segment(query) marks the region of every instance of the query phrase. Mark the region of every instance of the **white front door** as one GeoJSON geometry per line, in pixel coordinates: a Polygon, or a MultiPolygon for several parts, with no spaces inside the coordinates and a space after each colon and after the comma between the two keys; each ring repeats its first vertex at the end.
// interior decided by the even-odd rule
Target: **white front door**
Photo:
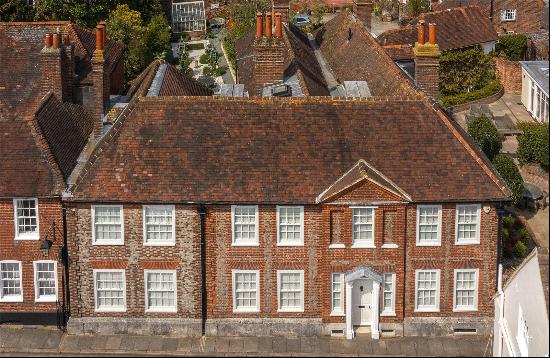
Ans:
{"type": "Polygon", "coordinates": [[[372,297],[373,281],[370,279],[359,279],[354,282],[353,287],[353,297],[352,301],[353,309],[353,325],[356,326],[371,325],[372,321],[372,297]]]}

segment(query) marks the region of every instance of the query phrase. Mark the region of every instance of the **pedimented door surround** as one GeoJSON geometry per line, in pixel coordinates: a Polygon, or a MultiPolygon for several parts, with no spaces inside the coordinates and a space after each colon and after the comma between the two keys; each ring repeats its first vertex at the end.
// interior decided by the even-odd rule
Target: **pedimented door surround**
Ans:
{"type": "Polygon", "coordinates": [[[355,334],[353,327],[354,322],[359,320],[352,315],[357,312],[354,306],[361,303],[353,302],[354,298],[354,284],[362,284],[370,289],[370,285],[366,286],[365,283],[366,280],[372,280],[372,292],[371,297],[372,301],[371,306],[371,333],[373,339],[379,339],[379,300],[380,288],[383,278],[382,274],[372,269],[367,265],[363,265],[345,274],[346,292],[346,335],[347,339],[353,339],[355,334]]]}

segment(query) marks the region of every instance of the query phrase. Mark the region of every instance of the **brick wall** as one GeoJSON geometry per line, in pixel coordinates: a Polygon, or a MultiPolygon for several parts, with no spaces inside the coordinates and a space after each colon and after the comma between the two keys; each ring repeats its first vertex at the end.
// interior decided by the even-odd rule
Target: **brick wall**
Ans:
{"type": "Polygon", "coordinates": [[[176,246],[143,246],[143,207],[139,205],[124,205],[124,246],[92,246],[91,204],[69,204],[67,214],[67,229],[70,263],[71,313],[73,317],[187,318],[200,318],[201,311],[200,246],[200,224],[196,207],[175,205],[176,226],[176,246]],[[145,313],[144,269],[177,269],[176,279],[177,287],[177,313],[145,313]],[[93,269],[117,268],[126,270],[126,299],[127,311],[119,313],[99,313],[95,311],[93,269]]]}
{"type": "MultiPolygon", "coordinates": [[[[11,312],[56,311],[56,303],[36,303],[35,298],[33,261],[44,260],[50,260],[57,261],[59,248],[63,246],[63,215],[61,201],[57,198],[39,198],[38,203],[39,235],[40,240],[15,240],[14,213],[13,200],[0,199],[0,260],[14,260],[21,261],[22,267],[23,302],[13,303],[6,303],[0,302],[0,311],[11,312]],[[56,230],[48,235],[48,239],[53,242],[49,255],[44,255],[40,249],[40,245],[53,223],[55,223],[56,230]]],[[[62,302],[62,284],[63,266],[58,262],[57,267],[58,289],[58,300],[62,302]]]]}
{"type": "Polygon", "coordinates": [[[439,95],[439,57],[433,57],[415,56],[415,81],[417,86],[422,90],[430,97],[436,99],[439,95]]]}
{"type": "Polygon", "coordinates": [[[254,70],[256,85],[260,87],[265,84],[284,80],[284,61],[283,52],[285,47],[282,40],[273,38],[267,40],[264,38],[262,39],[255,39],[254,48],[254,70]]]}
{"type": "Polygon", "coordinates": [[[543,0],[495,0],[494,3],[493,20],[493,24],[497,32],[509,31],[513,31],[517,33],[526,33],[537,32],[543,27],[542,18],[543,0]],[[516,17],[515,21],[501,21],[501,11],[508,9],[516,9],[516,17]]]}
{"type": "Polygon", "coordinates": [[[496,58],[495,64],[496,64],[497,77],[506,92],[517,94],[521,93],[522,85],[522,69],[520,63],[517,61],[511,61],[501,58],[496,58]]]}

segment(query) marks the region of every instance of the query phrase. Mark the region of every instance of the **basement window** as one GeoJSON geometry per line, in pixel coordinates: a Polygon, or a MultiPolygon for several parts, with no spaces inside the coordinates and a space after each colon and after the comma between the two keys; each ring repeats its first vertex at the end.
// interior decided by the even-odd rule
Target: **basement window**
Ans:
{"type": "Polygon", "coordinates": [[[343,336],[344,334],[344,330],[342,329],[334,329],[332,330],[331,331],[331,336],[343,336]]]}
{"type": "Polygon", "coordinates": [[[473,328],[456,328],[452,330],[455,335],[473,335],[477,334],[477,329],[473,328]]]}
{"type": "Polygon", "coordinates": [[[290,86],[286,84],[281,84],[283,85],[279,85],[272,87],[271,92],[272,96],[281,97],[290,97],[292,94],[291,88],[290,86]]]}

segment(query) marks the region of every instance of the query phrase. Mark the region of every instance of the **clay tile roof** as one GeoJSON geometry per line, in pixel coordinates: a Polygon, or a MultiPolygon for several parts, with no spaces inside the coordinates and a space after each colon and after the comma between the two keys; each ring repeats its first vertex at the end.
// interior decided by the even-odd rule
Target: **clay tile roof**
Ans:
{"type": "Polygon", "coordinates": [[[116,121],[109,135],[103,138],[73,188],[74,200],[147,202],[264,203],[311,203],[362,158],[415,201],[420,202],[507,200],[510,192],[465,140],[457,125],[424,101],[388,99],[336,100],[328,97],[275,98],[165,97],[139,97],[128,115],[116,121]]]}
{"type": "MultiPolygon", "coordinates": [[[[437,26],[437,43],[442,51],[467,47],[490,42],[497,42],[498,36],[489,19],[485,16],[480,8],[476,6],[458,8],[421,14],[416,20],[416,23],[420,20],[424,20],[426,24],[434,22],[437,26]]],[[[395,60],[403,59],[403,52],[396,52],[395,46],[412,47],[417,40],[418,32],[415,24],[400,29],[388,30],[379,36],[378,40],[382,45],[395,60]]],[[[410,50],[410,59],[415,57],[410,50]]],[[[428,31],[424,33],[428,42],[428,31]]]]}
{"type": "Polygon", "coordinates": [[[373,96],[397,97],[418,95],[407,75],[400,70],[397,66],[365,28],[364,24],[348,11],[344,11],[315,31],[315,38],[325,59],[339,83],[346,81],[367,81],[369,87],[373,96]]]}

